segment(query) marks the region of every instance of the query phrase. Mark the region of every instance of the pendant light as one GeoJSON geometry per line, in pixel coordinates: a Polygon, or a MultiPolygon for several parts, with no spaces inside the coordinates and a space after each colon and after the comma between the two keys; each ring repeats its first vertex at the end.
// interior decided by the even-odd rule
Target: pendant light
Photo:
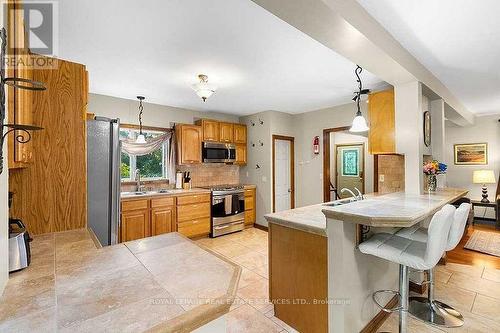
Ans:
{"type": "Polygon", "coordinates": [[[142,101],[146,98],[142,96],[137,96],[137,98],[139,101],[139,135],[137,136],[136,143],[141,144],[145,144],[147,143],[145,137],[145,136],[142,131],[142,122],[143,106],[142,101]]]}
{"type": "Polygon", "coordinates": [[[356,66],[355,73],[359,87],[359,91],[355,92],[355,96],[352,100],[356,102],[357,107],[357,111],[351,127],[348,131],[356,133],[361,132],[365,132],[369,130],[366,120],[363,116],[360,109],[360,105],[361,95],[370,93],[368,89],[362,89],[362,83],[361,79],[359,75],[360,75],[363,69],[358,65],[356,66]]]}
{"type": "Polygon", "coordinates": [[[214,86],[208,83],[208,76],[203,74],[199,74],[198,77],[200,81],[200,82],[193,85],[192,86],[193,89],[196,93],[203,101],[204,102],[215,92],[217,88],[214,86]]]}

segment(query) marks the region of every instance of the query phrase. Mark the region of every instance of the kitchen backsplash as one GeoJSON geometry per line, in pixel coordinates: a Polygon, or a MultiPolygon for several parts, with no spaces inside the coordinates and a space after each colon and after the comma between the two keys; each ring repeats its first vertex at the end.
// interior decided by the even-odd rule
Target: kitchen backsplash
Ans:
{"type": "Polygon", "coordinates": [[[378,193],[390,193],[395,192],[404,191],[405,187],[405,176],[404,172],[405,168],[403,155],[378,155],[378,172],[379,176],[384,174],[384,180],[383,182],[379,180],[378,185],[378,193]]]}
{"type": "Polygon", "coordinates": [[[192,186],[195,187],[228,184],[239,184],[239,166],[235,165],[230,165],[215,163],[211,164],[204,164],[184,166],[178,166],[177,169],[183,172],[186,171],[191,172],[190,176],[192,180],[192,186]]]}
{"type": "MultiPolygon", "coordinates": [[[[170,185],[168,180],[154,180],[152,181],[141,181],[141,185],[143,185],[144,186],[146,190],[158,190],[167,188],[171,188],[174,186],[170,185]]],[[[122,182],[121,185],[121,191],[124,192],[129,192],[136,191],[136,186],[137,188],[136,182],[122,182]]]]}

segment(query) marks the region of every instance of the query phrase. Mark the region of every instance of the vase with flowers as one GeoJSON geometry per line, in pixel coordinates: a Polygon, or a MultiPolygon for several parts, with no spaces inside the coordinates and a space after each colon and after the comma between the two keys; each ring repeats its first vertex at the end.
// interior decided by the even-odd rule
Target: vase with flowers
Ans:
{"type": "Polygon", "coordinates": [[[423,172],[427,175],[427,179],[428,191],[432,192],[436,191],[437,185],[437,175],[446,173],[447,167],[447,165],[436,160],[432,160],[432,161],[425,162],[423,166],[423,172]]]}

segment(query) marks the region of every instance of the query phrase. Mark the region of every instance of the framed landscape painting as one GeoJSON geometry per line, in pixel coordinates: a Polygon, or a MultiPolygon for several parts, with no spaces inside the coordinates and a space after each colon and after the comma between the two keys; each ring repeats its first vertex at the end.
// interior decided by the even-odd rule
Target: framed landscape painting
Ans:
{"type": "Polygon", "coordinates": [[[454,144],[454,165],[483,165],[487,164],[488,160],[487,151],[487,143],[474,143],[470,144],[454,144]]]}

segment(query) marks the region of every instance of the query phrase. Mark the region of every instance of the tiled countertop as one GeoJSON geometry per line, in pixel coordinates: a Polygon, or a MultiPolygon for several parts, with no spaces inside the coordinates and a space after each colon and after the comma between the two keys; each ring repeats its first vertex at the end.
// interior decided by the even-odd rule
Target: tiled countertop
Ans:
{"type": "Polygon", "coordinates": [[[170,192],[164,193],[160,193],[155,191],[145,192],[147,193],[142,195],[130,194],[125,194],[122,192],[121,196],[121,200],[137,199],[154,197],[161,196],[178,196],[191,195],[207,193],[210,195],[211,191],[207,189],[198,188],[194,188],[189,190],[179,189],[167,190],[170,192]]]}
{"type": "Polygon", "coordinates": [[[334,207],[330,207],[323,204],[312,205],[265,215],[268,222],[320,235],[326,236],[326,219],[329,218],[377,227],[407,227],[415,224],[433,214],[443,206],[467,194],[468,190],[450,189],[439,189],[436,193],[419,195],[409,195],[402,192],[380,195],[376,193],[366,195],[366,199],[364,200],[334,207]]]}
{"type": "Polygon", "coordinates": [[[316,205],[306,206],[294,209],[279,212],[265,215],[266,220],[270,223],[278,224],[287,227],[312,233],[327,237],[326,236],[326,218],[322,211],[323,207],[323,204],[318,204],[316,205]]]}
{"type": "Polygon", "coordinates": [[[202,248],[178,233],[171,233],[108,247],[97,249],[86,229],[35,236],[32,245],[32,264],[25,270],[12,274],[0,302],[0,331],[27,332],[33,331],[54,332],[141,331],[188,332],[228,312],[235,295],[241,270],[238,266],[214,253],[202,248]]]}

